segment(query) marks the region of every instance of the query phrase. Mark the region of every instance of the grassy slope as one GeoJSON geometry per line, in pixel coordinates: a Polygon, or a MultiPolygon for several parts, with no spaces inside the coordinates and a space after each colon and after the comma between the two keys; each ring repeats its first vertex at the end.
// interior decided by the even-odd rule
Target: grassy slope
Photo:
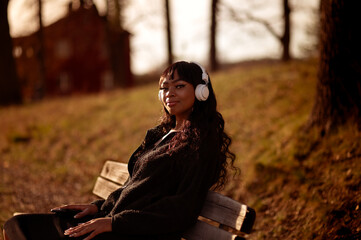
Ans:
{"type": "MultiPolygon", "coordinates": [[[[230,181],[224,192],[234,198],[245,202],[257,210],[258,215],[254,233],[250,235],[250,239],[333,239],[338,235],[356,234],[360,224],[359,215],[361,171],[358,161],[360,157],[360,134],[351,127],[344,127],[330,137],[320,138],[316,132],[303,133],[301,126],[306,122],[312,106],[316,79],[317,61],[296,61],[287,64],[277,63],[243,65],[239,67],[212,74],[212,79],[219,103],[219,108],[226,120],[226,129],[233,138],[232,150],[238,155],[237,165],[242,169],[241,177],[230,181]]],[[[121,90],[107,94],[50,100],[46,102],[23,106],[0,109],[0,225],[16,211],[37,212],[46,212],[50,208],[63,203],[78,202],[89,202],[94,198],[91,193],[91,189],[105,159],[111,158],[126,162],[132,152],[142,140],[146,130],[157,123],[161,108],[157,101],[157,83],[126,91],[121,90]]]]}

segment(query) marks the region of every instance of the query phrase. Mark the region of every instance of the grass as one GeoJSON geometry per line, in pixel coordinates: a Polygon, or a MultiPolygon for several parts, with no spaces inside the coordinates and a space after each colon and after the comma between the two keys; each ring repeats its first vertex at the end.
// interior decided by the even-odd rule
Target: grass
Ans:
{"type": "MultiPolygon", "coordinates": [[[[246,203],[257,210],[257,219],[254,232],[248,239],[341,239],[359,233],[361,167],[358,161],[361,155],[360,133],[351,125],[345,125],[332,135],[322,138],[316,128],[307,132],[302,129],[310,114],[315,92],[317,60],[284,62],[268,62],[243,64],[211,74],[212,82],[216,93],[220,111],[226,120],[226,130],[233,138],[232,150],[237,154],[237,164],[242,170],[241,176],[230,180],[223,192],[233,198],[246,203]]],[[[50,208],[64,203],[87,202],[94,200],[91,190],[105,160],[109,158],[126,162],[135,148],[141,143],[147,129],[157,124],[161,111],[157,98],[157,78],[152,83],[129,90],[119,90],[103,94],[48,100],[38,103],[0,109],[0,226],[15,212],[47,212],[50,208]]]]}
{"type": "Polygon", "coordinates": [[[1,174],[1,195],[0,218],[2,223],[15,211],[22,211],[31,212],[36,211],[45,212],[53,206],[69,202],[88,201],[92,198],[91,191],[96,175],[98,174],[105,159],[110,158],[125,161],[142,140],[146,129],[156,124],[160,109],[155,107],[156,94],[152,95],[156,90],[157,86],[149,86],[130,91],[118,91],[107,94],[74,97],[67,99],[54,99],[39,103],[17,107],[4,108],[0,110],[0,130],[1,174]]]}

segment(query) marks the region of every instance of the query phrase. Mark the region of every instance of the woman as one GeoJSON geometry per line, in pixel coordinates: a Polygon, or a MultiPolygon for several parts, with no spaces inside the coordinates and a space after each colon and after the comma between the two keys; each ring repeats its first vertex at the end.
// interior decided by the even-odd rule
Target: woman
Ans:
{"type": "Polygon", "coordinates": [[[115,191],[105,200],[98,200],[88,205],[68,205],[53,209],[59,211],[72,210],[74,214],[37,214],[21,215],[11,218],[5,225],[4,230],[5,240],[38,239],[87,239],[180,239],[181,233],[196,222],[209,189],[222,187],[225,183],[227,170],[227,159],[233,164],[236,156],[228,149],[232,141],[224,131],[224,121],[221,114],[216,109],[217,103],[209,78],[203,67],[195,63],[181,62],[175,63],[166,69],[160,77],[159,86],[159,98],[164,108],[164,115],[160,125],[148,131],[144,140],[140,147],[134,152],[129,161],[128,168],[130,176],[125,186],[115,191]]]}

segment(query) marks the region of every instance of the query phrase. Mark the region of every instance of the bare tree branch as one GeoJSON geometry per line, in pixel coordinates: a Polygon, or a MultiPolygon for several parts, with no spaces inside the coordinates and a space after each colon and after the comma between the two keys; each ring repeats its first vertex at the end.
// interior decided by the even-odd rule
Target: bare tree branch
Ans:
{"type": "Polygon", "coordinates": [[[268,21],[264,20],[265,19],[258,18],[254,16],[248,12],[245,13],[247,20],[249,20],[258,23],[264,26],[271,34],[272,35],[276,38],[280,40],[281,40],[282,37],[278,34],[268,21]]]}
{"type": "Polygon", "coordinates": [[[279,40],[281,40],[282,36],[280,36],[272,26],[269,21],[257,17],[253,15],[248,11],[244,10],[236,12],[237,11],[233,8],[225,4],[223,4],[223,7],[224,9],[232,19],[233,20],[237,22],[242,23],[254,22],[258,23],[262,25],[268,30],[270,34],[279,40]]]}

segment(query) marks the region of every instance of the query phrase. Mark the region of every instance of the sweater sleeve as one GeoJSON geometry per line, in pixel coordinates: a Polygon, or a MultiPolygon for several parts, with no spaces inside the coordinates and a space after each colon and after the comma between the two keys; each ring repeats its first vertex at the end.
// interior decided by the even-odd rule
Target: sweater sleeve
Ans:
{"type": "Polygon", "coordinates": [[[122,187],[119,188],[113,192],[108,196],[106,200],[104,199],[99,199],[92,202],[90,203],[96,205],[98,209],[98,213],[95,215],[98,217],[107,215],[111,208],[112,209],[114,206],[116,201],[119,197],[121,193],[124,188],[128,183],[130,180],[129,176],[128,178],[122,187]]]}
{"type": "Polygon", "coordinates": [[[112,231],[130,235],[135,234],[148,235],[152,235],[181,232],[190,226],[195,223],[200,212],[209,189],[209,176],[212,171],[210,168],[211,163],[205,165],[199,159],[182,159],[180,160],[186,163],[183,165],[182,176],[181,180],[178,185],[178,188],[175,194],[163,197],[145,207],[141,210],[125,210],[112,216],[112,231]]]}
{"type": "Polygon", "coordinates": [[[122,191],[123,191],[123,187],[119,188],[110,194],[106,200],[102,199],[96,200],[91,203],[92,204],[96,205],[98,209],[98,211],[96,215],[96,217],[102,217],[108,214],[109,212],[114,206],[122,191]]]}
{"type": "Polygon", "coordinates": [[[98,212],[101,208],[101,207],[105,201],[105,199],[100,199],[96,200],[90,203],[93,204],[98,208],[98,212]]]}

